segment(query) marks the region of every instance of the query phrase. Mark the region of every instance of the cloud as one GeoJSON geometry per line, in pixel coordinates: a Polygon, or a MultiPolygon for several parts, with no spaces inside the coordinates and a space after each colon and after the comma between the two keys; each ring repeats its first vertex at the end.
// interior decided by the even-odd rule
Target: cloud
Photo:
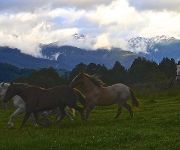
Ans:
{"type": "Polygon", "coordinates": [[[14,15],[13,14],[7,15],[6,16],[0,15],[0,27],[1,25],[0,34],[0,45],[5,45],[18,48],[22,50],[22,52],[34,55],[36,56],[40,56],[40,52],[38,47],[40,43],[50,43],[56,41],[58,41],[62,43],[62,44],[72,38],[72,34],[73,34],[79,30],[75,27],[71,26],[64,28],[63,25],[59,28],[57,25],[50,21],[48,20],[52,20],[47,16],[41,15],[41,13],[39,14],[23,13],[19,13],[14,15]]]}
{"type": "Polygon", "coordinates": [[[165,35],[172,36],[178,38],[180,38],[180,27],[179,29],[180,23],[180,13],[176,12],[172,12],[164,11],[162,12],[155,12],[157,13],[152,12],[144,13],[143,16],[148,22],[147,22],[146,26],[145,26],[140,30],[140,34],[141,36],[150,37],[160,35],[165,35]]]}
{"type": "MultiPolygon", "coordinates": [[[[71,45],[83,48],[91,49],[100,48],[120,47],[127,50],[127,40],[133,37],[139,36],[150,37],[158,35],[164,35],[173,36],[180,39],[180,12],[176,11],[169,11],[169,9],[156,11],[147,8],[145,12],[140,10],[137,2],[129,0],[115,0],[111,1],[107,0],[100,0],[96,2],[95,0],[69,0],[71,1],[59,0],[52,1],[36,0],[27,1],[17,0],[3,0],[0,6],[1,11],[0,16],[0,45],[6,45],[18,48],[22,50],[22,52],[37,56],[41,55],[38,45],[42,43],[46,44],[56,42],[60,45],[71,45]],[[81,39],[75,40],[72,35],[76,33],[85,35],[85,39],[81,39]]],[[[156,2],[157,5],[161,5],[161,8],[165,8],[161,1],[156,2]]],[[[149,1],[144,2],[143,6],[145,9],[149,1]]]]}
{"type": "Polygon", "coordinates": [[[85,9],[93,7],[99,5],[106,5],[110,3],[112,1],[106,0],[71,0],[36,0],[3,0],[1,1],[0,10],[6,10],[19,12],[22,11],[34,11],[38,9],[46,9],[48,8],[53,9],[58,8],[69,7],[85,9]]]}
{"type": "Polygon", "coordinates": [[[104,33],[104,34],[98,36],[97,39],[97,40],[94,46],[96,48],[110,48],[111,46],[110,41],[109,43],[108,35],[104,33]]]}
{"type": "Polygon", "coordinates": [[[128,0],[130,5],[134,7],[139,10],[157,10],[159,11],[164,10],[179,11],[180,11],[180,1],[178,0],[157,0],[159,1],[155,0],[128,0]]]}

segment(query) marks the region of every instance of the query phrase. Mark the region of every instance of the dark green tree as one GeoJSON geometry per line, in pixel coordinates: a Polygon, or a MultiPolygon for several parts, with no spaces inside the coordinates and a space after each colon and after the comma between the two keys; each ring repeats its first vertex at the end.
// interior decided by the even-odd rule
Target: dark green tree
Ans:
{"type": "Polygon", "coordinates": [[[108,78],[110,83],[112,84],[119,83],[119,82],[122,83],[126,83],[127,81],[126,82],[127,76],[127,72],[125,68],[123,68],[125,67],[121,65],[120,62],[116,61],[113,67],[113,68],[108,71],[108,78]]]}
{"type": "Polygon", "coordinates": [[[77,75],[81,72],[86,72],[87,70],[87,65],[83,63],[79,63],[81,64],[76,65],[72,71],[71,72],[69,78],[70,81],[77,75]]]}
{"type": "Polygon", "coordinates": [[[130,76],[129,81],[130,79],[131,83],[150,83],[159,81],[163,79],[164,78],[160,72],[159,67],[158,69],[158,64],[152,61],[147,60],[144,58],[138,57],[140,58],[135,59],[129,70],[129,78],[130,76]]]}
{"type": "Polygon", "coordinates": [[[28,84],[40,86],[45,88],[49,88],[52,87],[66,83],[66,81],[61,77],[59,75],[55,69],[51,68],[43,68],[45,69],[41,69],[33,72],[30,76],[26,77],[19,78],[15,81],[17,82],[30,83],[28,84]]]}
{"type": "Polygon", "coordinates": [[[159,64],[159,68],[162,73],[169,79],[175,77],[176,75],[176,64],[174,59],[164,58],[163,59],[159,64]]]}

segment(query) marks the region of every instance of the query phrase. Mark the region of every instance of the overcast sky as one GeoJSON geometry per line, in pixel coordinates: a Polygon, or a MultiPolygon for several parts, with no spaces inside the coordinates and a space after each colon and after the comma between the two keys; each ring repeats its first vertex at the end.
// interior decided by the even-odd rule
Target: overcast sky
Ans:
{"type": "Polygon", "coordinates": [[[0,45],[6,45],[18,48],[26,53],[38,56],[39,54],[39,50],[38,46],[40,42],[45,44],[58,41],[60,45],[68,44],[84,48],[90,48],[92,49],[99,48],[121,47],[126,49],[126,41],[131,38],[136,36],[151,37],[161,35],[174,36],[172,37],[180,38],[180,0],[107,0],[0,0],[0,45]],[[78,39],[71,36],[76,33],[80,35],[85,35],[85,38],[80,38],[78,39]]]}

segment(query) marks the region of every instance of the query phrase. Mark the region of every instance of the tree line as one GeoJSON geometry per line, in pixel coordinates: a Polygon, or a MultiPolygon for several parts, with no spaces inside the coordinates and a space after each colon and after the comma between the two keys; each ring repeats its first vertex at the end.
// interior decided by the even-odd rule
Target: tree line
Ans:
{"type": "MultiPolygon", "coordinates": [[[[121,65],[121,63],[117,61],[111,69],[110,67],[110,69],[103,65],[92,63],[88,64],[79,63],[81,64],[76,65],[74,69],[68,74],[64,75],[59,74],[58,71],[52,68],[46,68],[36,71],[33,72],[30,76],[26,77],[21,77],[15,80],[18,82],[24,82],[35,85],[38,85],[46,88],[54,86],[61,84],[67,84],[80,72],[84,72],[89,74],[98,76],[101,79],[108,85],[115,84],[115,83],[134,84],[156,83],[166,82],[170,80],[176,76],[176,65],[177,65],[174,59],[164,58],[158,65],[156,62],[145,59],[145,58],[140,57],[136,59],[135,59],[130,68],[128,68],[128,69],[121,65]]],[[[180,62],[177,63],[180,64],[180,62]]]]}

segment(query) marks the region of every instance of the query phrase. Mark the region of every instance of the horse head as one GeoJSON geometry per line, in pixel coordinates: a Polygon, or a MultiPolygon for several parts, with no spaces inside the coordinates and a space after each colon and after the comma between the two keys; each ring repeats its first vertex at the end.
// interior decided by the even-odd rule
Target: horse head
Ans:
{"type": "Polygon", "coordinates": [[[1,83],[0,84],[0,97],[3,98],[6,93],[7,90],[10,84],[9,83],[5,83],[3,82],[1,83]]]}
{"type": "Polygon", "coordinates": [[[81,72],[79,74],[74,77],[70,84],[71,87],[75,87],[81,84],[82,84],[84,76],[84,74],[85,73],[81,72]]]}
{"type": "Polygon", "coordinates": [[[3,102],[4,104],[8,102],[15,94],[15,92],[14,83],[11,82],[9,86],[7,88],[5,93],[3,97],[3,102]]]}

